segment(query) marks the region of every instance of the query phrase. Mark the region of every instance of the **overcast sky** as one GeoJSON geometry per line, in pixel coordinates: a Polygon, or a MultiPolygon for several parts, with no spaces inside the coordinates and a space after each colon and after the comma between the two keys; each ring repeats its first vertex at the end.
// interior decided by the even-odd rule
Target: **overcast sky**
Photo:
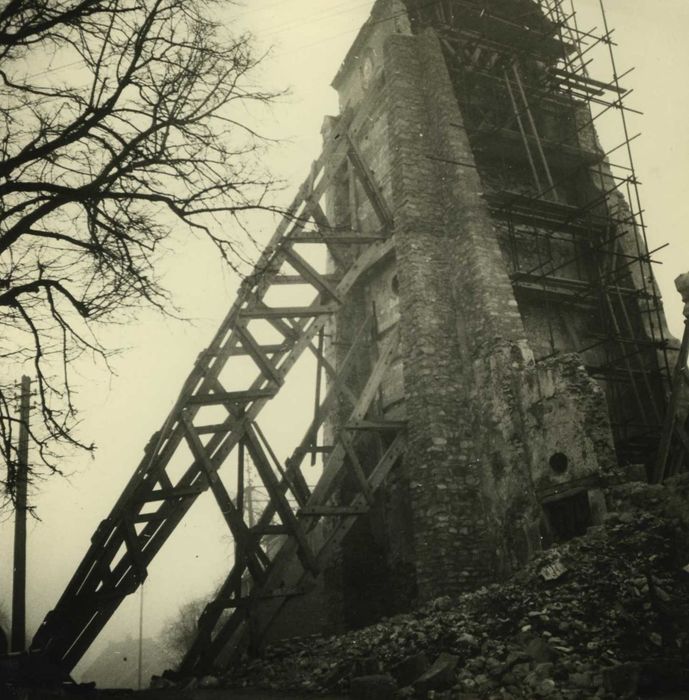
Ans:
{"type": "MultiPolygon", "coordinates": [[[[99,446],[94,460],[76,454],[64,467],[72,476],[43,484],[34,496],[42,521],[30,523],[28,612],[29,634],[58,598],[87,547],[92,530],[107,513],[141,457],[144,445],[166,416],[192,364],[233,300],[236,281],[220,264],[209,247],[200,241],[170,255],[167,279],[179,304],[194,323],[175,322],[143,313],[137,323],[110,331],[111,340],[128,349],[115,361],[116,376],[110,376],[101,368],[83,367],[80,396],[84,419],[82,431],[99,446]]],[[[689,151],[686,122],[689,111],[689,84],[685,77],[689,63],[689,4],[684,0],[607,0],[608,19],[616,29],[618,72],[637,66],[623,83],[634,90],[628,103],[646,114],[632,120],[631,133],[644,132],[633,144],[651,248],[671,244],[654,256],[662,263],[656,270],[671,328],[681,334],[681,306],[672,281],[679,273],[689,271],[689,197],[686,192],[689,151]]],[[[272,47],[262,69],[261,80],[269,87],[290,88],[292,94],[275,105],[262,128],[283,142],[269,157],[272,170],[295,188],[320,150],[320,126],[324,115],[337,113],[337,100],[329,85],[347,49],[373,3],[341,0],[252,0],[245,8],[227,9],[226,20],[229,33],[239,27],[253,30],[262,49],[272,47]]],[[[210,498],[201,499],[151,567],[145,591],[145,633],[154,634],[183,601],[209,593],[226,569],[230,540],[210,498]]],[[[138,603],[132,599],[123,605],[104,634],[122,637],[138,628],[138,603]]],[[[3,567],[0,573],[0,601],[10,608],[10,522],[0,524],[3,567]]],[[[285,450],[300,437],[304,421],[297,416],[292,423],[279,420],[282,433],[276,440],[285,450]]],[[[601,27],[596,0],[578,0],[581,28],[601,27]]],[[[621,136],[607,129],[600,135],[605,146],[617,145],[621,136]]],[[[606,64],[591,70],[593,77],[610,78],[606,64]]],[[[275,410],[267,418],[279,423],[275,410]]],[[[265,239],[268,230],[256,232],[265,239]]]]}

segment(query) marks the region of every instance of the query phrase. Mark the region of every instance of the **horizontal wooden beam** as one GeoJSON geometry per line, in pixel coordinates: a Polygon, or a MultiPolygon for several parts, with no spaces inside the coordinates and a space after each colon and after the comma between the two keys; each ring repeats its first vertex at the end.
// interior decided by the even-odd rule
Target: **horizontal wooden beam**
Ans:
{"type": "Polygon", "coordinates": [[[304,318],[333,314],[333,308],[326,306],[312,306],[310,307],[275,307],[253,308],[242,310],[239,314],[240,318],[258,319],[275,318],[304,318]]]}
{"type": "MultiPolygon", "coordinates": [[[[272,284],[281,285],[311,285],[302,275],[278,275],[272,280],[272,284]]],[[[335,284],[340,281],[341,277],[337,275],[329,274],[325,274],[321,276],[323,279],[335,284]]]]}
{"type": "Polygon", "coordinates": [[[250,534],[255,535],[263,536],[266,535],[289,535],[290,533],[289,529],[283,525],[275,524],[270,524],[266,525],[257,525],[250,528],[250,534]]]}
{"type": "Polygon", "coordinates": [[[311,452],[315,452],[321,454],[327,454],[333,451],[335,445],[317,445],[313,446],[307,446],[301,451],[304,455],[311,452]]]}
{"type": "MultiPolygon", "coordinates": [[[[261,345],[263,352],[267,354],[287,352],[286,351],[290,349],[288,344],[283,342],[283,343],[261,345]]],[[[228,353],[230,356],[247,356],[249,353],[243,346],[239,345],[228,353]]]]}
{"type": "Polygon", "coordinates": [[[304,595],[309,592],[310,588],[306,586],[299,586],[272,590],[271,592],[259,595],[252,595],[244,597],[227,599],[223,601],[216,601],[226,608],[235,608],[249,606],[257,601],[264,600],[269,600],[282,599],[304,595]]]}
{"type": "Polygon", "coordinates": [[[164,516],[156,512],[157,513],[140,513],[134,516],[134,523],[142,523],[157,522],[163,520],[164,516]]]}
{"type": "Polygon", "coordinates": [[[187,404],[192,405],[216,405],[230,402],[247,401],[264,398],[272,398],[277,392],[277,387],[275,388],[239,391],[219,392],[192,396],[187,399],[187,404]]]}
{"type": "Polygon", "coordinates": [[[387,237],[383,235],[367,234],[324,234],[304,232],[300,232],[290,237],[285,242],[294,244],[298,243],[319,244],[366,244],[383,240],[387,237]]]}
{"type": "Polygon", "coordinates": [[[299,511],[299,515],[310,516],[352,516],[367,513],[370,509],[366,506],[338,506],[316,505],[302,507],[299,511]]]}
{"type": "Polygon", "coordinates": [[[152,490],[143,500],[143,502],[150,502],[168,500],[180,498],[194,497],[204,492],[206,487],[199,487],[195,487],[164,489],[160,489],[152,490]]]}
{"type": "Polygon", "coordinates": [[[201,426],[196,428],[196,432],[200,435],[215,434],[219,432],[229,432],[232,428],[232,424],[224,423],[217,424],[212,424],[201,426]]]}

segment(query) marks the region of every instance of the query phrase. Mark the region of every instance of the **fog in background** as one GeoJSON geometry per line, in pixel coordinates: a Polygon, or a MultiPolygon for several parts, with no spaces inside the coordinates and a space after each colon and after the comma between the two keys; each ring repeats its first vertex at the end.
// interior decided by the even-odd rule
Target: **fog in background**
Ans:
{"type": "MultiPolygon", "coordinates": [[[[99,446],[94,458],[76,452],[62,466],[69,478],[56,477],[35,486],[31,497],[41,520],[29,523],[29,557],[27,609],[29,639],[48,610],[53,607],[88,546],[91,533],[108,512],[142,456],[144,446],[165,418],[194,362],[232,302],[238,282],[207,241],[179,236],[165,263],[166,281],[188,322],[170,320],[144,311],[127,326],[110,327],[104,334],[105,344],[126,348],[113,362],[116,375],[110,375],[103,366],[79,365],[77,405],[82,409],[81,435],[99,446]]],[[[636,65],[622,83],[633,91],[626,103],[644,112],[644,116],[630,118],[630,133],[644,132],[633,144],[650,248],[671,244],[652,256],[663,264],[655,268],[671,330],[678,336],[682,330],[681,304],[672,280],[689,269],[689,197],[686,192],[689,151],[686,122],[689,111],[689,83],[685,77],[689,62],[689,4],[684,0],[607,0],[606,7],[613,34],[619,74],[636,65]]],[[[251,115],[264,134],[281,142],[270,150],[268,164],[273,173],[286,182],[283,203],[289,202],[320,150],[320,128],[324,115],[338,113],[336,94],[328,85],[373,3],[331,0],[253,0],[245,6],[225,6],[222,19],[230,32],[248,29],[256,35],[259,52],[270,50],[256,76],[262,87],[291,90],[266,113],[251,115]]],[[[144,593],[144,636],[155,636],[184,601],[210,594],[229,568],[232,540],[211,496],[204,494],[151,565],[144,593]]],[[[306,361],[297,368],[297,388],[292,390],[289,412],[271,406],[260,421],[283,459],[300,438],[312,411],[312,366],[306,361]],[[294,407],[303,397],[303,410],[294,407]]],[[[84,669],[109,640],[138,634],[139,594],[126,600],[80,666],[84,669]]],[[[0,522],[0,603],[9,609],[11,601],[11,521],[0,522]]],[[[580,28],[601,30],[598,0],[577,0],[580,28]]],[[[598,128],[605,148],[619,144],[623,134],[607,122],[598,128]]],[[[267,239],[275,222],[257,216],[253,233],[261,242],[267,239]]],[[[591,76],[605,81],[611,78],[607,62],[591,66],[591,76]]]]}

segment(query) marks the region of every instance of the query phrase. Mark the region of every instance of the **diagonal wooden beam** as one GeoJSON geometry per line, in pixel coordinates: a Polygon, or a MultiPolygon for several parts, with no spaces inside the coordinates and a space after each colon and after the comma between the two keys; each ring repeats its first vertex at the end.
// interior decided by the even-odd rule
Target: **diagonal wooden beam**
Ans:
{"type": "Polygon", "coordinates": [[[234,538],[239,544],[247,557],[247,564],[253,578],[257,581],[262,581],[265,572],[263,566],[268,563],[268,559],[256,540],[251,534],[248,527],[244,521],[243,516],[238,510],[231,499],[219,477],[217,471],[199,438],[187,413],[183,412],[181,420],[186,434],[186,438],[193,456],[200,464],[204,471],[209,485],[223,516],[234,538]]]}
{"type": "MultiPolygon", "coordinates": [[[[209,652],[214,660],[213,665],[219,669],[226,667],[242,647],[231,643],[237,632],[248,629],[243,625],[250,605],[245,608],[236,610],[226,625],[218,633],[209,645],[209,652]]],[[[267,595],[274,586],[276,581],[281,581],[283,586],[298,587],[308,583],[308,572],[296,573],[289,577],[285,576],[285,565],[294,557],[294,545],[287,541],[276,557],[264,582],[251,592],[251,599],[256,600],[267,595]]],[[[317,556],[321,568],[325,567],[336,549],[357,520],[359,514],[368,511],[363,494],[358,494],[350,505],[349,512],[332,515],[338,519],[327,540],[319,550],[317,556]]],[[[396,462],[401,458],[406,448],[406,436],[401,432],[392,442],[372,471],[369,482],[374,493],[383,482],[396,462]]],[[[262,607],[261,619],[254,631],[256,643],[260,643],[285,605],[288,599],[278,599],[272,607],[262,607]]]]}
{"type": "Polygon", "coordinates": [[[237,323],[236,330],[242,344],[250,356],[263,374],[269,380],[280,386],[284,383],[284,376],[277,368],[274,363],[265,353],[263,349],[250,332],[244,323],[237,323]]]}
{"type": "Polygon", "coordinates": [[[137,570],[140,581],[144,581],[147,576],[147,568],[143,559],[138,536],[136,532],[131,514],[127,513],[123,518],[120,525],[122,534],[128,554],[132,560],[137,570]]]}
{"type": "Polygon", "coordinates": [[[300,555],[305,566],[315,574],[319,573],[315,557],[312,552],[307,537],[295,515],[275,474],[272,469],[254,430],[250,425],[245,434],[246,444],[259,474],[267,490],[274,507],[283,523],[290,531],[291,536],[295,538],[299,546],[300,555]]]}
{"type": "MultiPolygon", "coordinates": [[[[391,364],[398,346],[399,338],[399,326],[395,325],[390,331],[381,344],[379,355],[372,369],[367,382],[360,394],[356,405],[349,416],[348,423],[363,420],[377,393],[383,378],[391,364]]],[[[324,505],[331,495],[340,475],[345,449],[339,441],[329,457],[322,474],[312,493],[308,505],[324,505]]]]}
{"type": "Polygon", "coordinates": [[[388,229],[392,229],[393,223],[393,216],[382,196],[378,187],[374,182],[373,177],[352,137],[348,133],[347,140],[349,147],[348,157],[354,169],[355,174],[362,185],[367,196],[381,224],[388,229]]]}
{"type": "Polygon", "coordinates": [[[346,453],[347,457],[345,464],[354,478],[368,505],[372,505],[374,500],[372,491],[368,483],[368,480],[359,459],[352,441],[346,430],[341,430],[338,438],[342,443],[346,453]]]}
{"type": "Polygon", "coordinates": [[[315,201],[307,199],[307,205],[313,219],[320,230],[327,231],[334,230],[319,203],[315,201]]]}
{"type": "Polygon", "coordinates": [[[321,292],[327,294],[334,301],[341,303],[342,301],[333,285],[322,275],[318,272],[300,255],[289,246],[285,246],[284,253],[287,260],[292,267],[303,276],[305,280],[321,292]]]}
{"type": "Polygon", "coordinates": [[[327,359],[322,351],[311,342],[307,348],[312,352],[333,382],[337,383],[337,392],[353,406],[356,404],[357,398],[344,381],[338,379],[340,374],[327,359]]]}

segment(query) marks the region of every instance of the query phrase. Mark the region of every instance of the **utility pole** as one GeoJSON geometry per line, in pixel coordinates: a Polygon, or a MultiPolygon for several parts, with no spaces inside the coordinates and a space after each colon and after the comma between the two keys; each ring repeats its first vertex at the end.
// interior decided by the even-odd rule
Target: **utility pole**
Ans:
{"type": "Polygon", "coordinates": [[[14,548],[13,590],[12,607],[11,647],[12,652],[20,652],[25,650],[26,577],[27,494],[28,478],[28,455],[31,379],[27,376],[23,376],[21,383],[19,439],[18,443],[18,459],[16,473],[16,494],[14,548]]]}
{"type": "Polygon", "coordinates": [[[139,621],[138,659],[138,690],[142,690],[142,679],[143,657],[143,626],[144,604],[144,584],[142,581],[140,592],[139,621]]]}

